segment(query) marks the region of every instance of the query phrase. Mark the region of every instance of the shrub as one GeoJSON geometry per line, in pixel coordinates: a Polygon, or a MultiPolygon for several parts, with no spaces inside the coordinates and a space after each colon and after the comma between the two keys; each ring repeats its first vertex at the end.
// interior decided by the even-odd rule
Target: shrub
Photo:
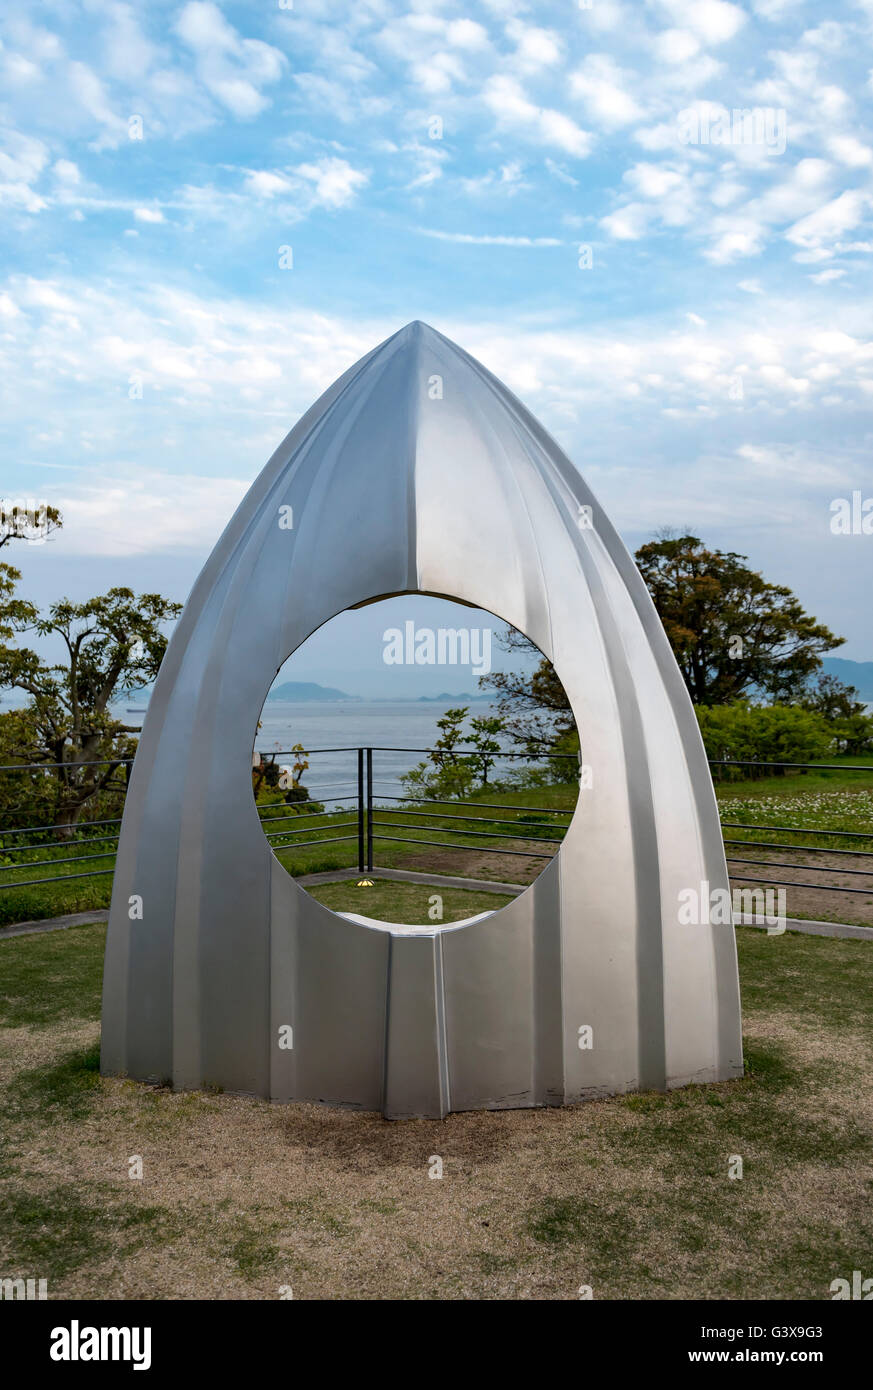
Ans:
{"type": "MultiPolygon", "coordinates": [[[[729,704],[714,706],[697,706],[696,711],[707,755],[710,759],[745,760],[757,762],[809,762],[827,757],[833,750],[833,730],[821,714],[792,705],[753,705],[743,700],[729,704]]],[[[717,780],[724,780],[730,777],[771,776],[780,774],[780,769],[729,768],[715,767],[712,773],[717,780]]]]}

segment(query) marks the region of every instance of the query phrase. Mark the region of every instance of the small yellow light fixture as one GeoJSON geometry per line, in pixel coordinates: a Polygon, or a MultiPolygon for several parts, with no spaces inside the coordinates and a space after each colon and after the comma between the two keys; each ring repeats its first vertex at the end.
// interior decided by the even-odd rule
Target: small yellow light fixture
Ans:
{"type": "Polygon", "coordinates": [[[359,888],[365,888],[375,886],[372,880],[365,878],[361,880],[355,885],[359,888]]]}

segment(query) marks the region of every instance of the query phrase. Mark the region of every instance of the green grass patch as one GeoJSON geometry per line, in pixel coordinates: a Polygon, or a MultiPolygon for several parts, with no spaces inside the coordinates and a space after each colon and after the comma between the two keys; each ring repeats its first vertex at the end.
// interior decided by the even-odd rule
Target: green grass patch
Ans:
{"type": "Polygon", "coordinates": [[[306,890],[320,902],[336,912],[355,912],[381,921],[420,925],[434,925],[457,921],[482,912],[493,911],[511,901],[511,897],[483,891],[458,889],[375,878],[372,887],[358,888],[354,879],[330,884],[313,885],[306,890]],[[441,906],[441,916],[434,918],[429,914],[441,906]]]}
{"type": "Polygon", "coordinates": [[[42,1027],[77,1019],[87,1020],[99,1017],[101,1001],[105,928],[101,923],[4,939],[0,933],[0,1028],[31,1026],[42,1027]]]}
{"type": "MultiPolygon", "coordinates": [[[[54,1185],[40,1192],[10,1189],[0,1195],[0,1230],[2,1234],[4,1270],[18,1271],[48,1280],[50,1298],[52,1282],[84,1266],[103,1259],[112,1253],[123,1258],[148,1245],[160,1244],[179,1235],[179,1223],[164,1207],[149,1205],[112,1203],[109,1187],[93,1195],[104,1197],[98,1205],[83,1201],[77,1185],[71,1183],[54,1185]]],[[[113,1297],[112,1290],[103,1288],[102,1297],[113,1297]]]]}
{"type": "Polygon", "coordinates": [[[11,1081],[6,1090],[6,1100],[9,1116],[16,1122],[38,1119],[42,1125],[58,1120],[78,1120],[88,1111],[100,1084],[100,1049],[98,1043],[89,1048],[69,1053],[59,1061],[46,1066],[20,1071],[11,1081]]]}

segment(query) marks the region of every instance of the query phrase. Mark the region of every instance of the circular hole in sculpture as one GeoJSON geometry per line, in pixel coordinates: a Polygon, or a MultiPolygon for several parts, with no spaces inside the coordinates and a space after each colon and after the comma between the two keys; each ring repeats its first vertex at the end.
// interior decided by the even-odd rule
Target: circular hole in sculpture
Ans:
{"type": "Polygon", "coordinates": [[[553,667],[528,637],[493,614],[434,595],[406,594],[378,599],[340,613],[312,633],[281,666],[263,702],[253,743],[252,791],[263,832],[277,860],[299,885],[333,913],[414,935],[457,925],[499,910],[532,884],[558,851],[575,809],[582,772],[579,737],[569,701],[553,667]]]}

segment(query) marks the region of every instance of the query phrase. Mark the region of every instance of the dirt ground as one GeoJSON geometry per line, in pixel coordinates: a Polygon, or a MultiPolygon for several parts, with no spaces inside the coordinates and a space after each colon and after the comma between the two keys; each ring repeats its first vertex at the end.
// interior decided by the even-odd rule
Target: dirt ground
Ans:
{"type": "MultiPolygon", "coordinates": [[[[752,887],[766,879],[785,880],[790,884],[820,882],[838,890],[826,891],[820,888],[786,887],[786,916],[791,917],[873,926],[873,861],[862,856],[819,853],[794,856],[734,845],[727,851],[738,859],[760,859],[766,862],[754,866],[728,862],[732,884],[739,888],[752,887]],[[869,893],[839,892],[839,887],[869,889],[869,893]],[[813,863],[826,872],[812,871],[795,866],[813,863]],[[863,871],[863,876],[847,871],[863,871]]],[[[498,853],[477,850],[468,852],[423,848],[415,854],[398,859],[395,867],[527,885],[537,877],[547,861],[505,857],[498,853]]]]}
{"type": "MultiPolygon", "coordinates": [[[[740,1081],[670,1093],[627,1096],[567,1109],[454,1114],[443,1121],[387,1122],[377,1115],[200,1092],[185,1094],[97,1076],[87,1050],[99,1036],[97,1022],[73,1018],[0,1030],[0,1086],[5,1087],[7,1152],[0,1171],[0,1273],[49,1276],[50,1297],[200,1299],[330,1299],[575,1299],[589,1285],[595,1298],[829,1298],[829,1280],[871,1264],[873,1098],[869,1003],[871,944],[749,931],[740,935],[748,1076],[740,1081]],[[743,1158],[743,1181],[730,1180],[728,1163],[743,1158]],[[142,1178],[129,1176],[136,1155],[142,1159],[142,1178]]],[[[101,928],[83,927],[63,933],[56,952],[100,949],[101,928]]],[[[34,937],[2,948],[31,950],[34,937]]]]}
{"type": "Polygon", "coordinates": [[[740,887],[753,886],[767,879],[782,880],[790,884],[819,882],[830,889],[786,887],[786,915],[790,917],[873,926],[873,861],[860,855],[818,853],[792,856],[788,854],[770,857],[771,852],[734,845],[726,851],[738,859],[768,859],[767,864],[752,866],[729,861],[728,866],[733,884],[740,887]],[[838,892],[840,887],[867,891],[838,892]],[[815,871],[799,866],[804,864],[815,864],[815,871]],[[740,876],[744,873],[761,877],[747,879],[740,876]]]}

